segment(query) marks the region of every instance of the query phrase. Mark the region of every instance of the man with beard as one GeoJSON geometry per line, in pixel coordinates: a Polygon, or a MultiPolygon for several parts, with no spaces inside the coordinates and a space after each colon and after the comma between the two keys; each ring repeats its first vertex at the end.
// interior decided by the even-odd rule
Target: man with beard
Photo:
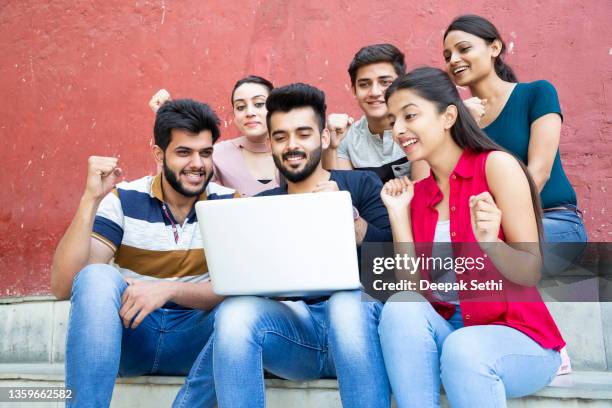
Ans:
{"type": "MultiPolygon", "coordinates": [[[[208,277],[201,238],[194,209],[195,201],[235,197],[234,191],[211,183],[213,142],[219,137],[218,118],[208,105],[190,100],[176,100],[164,104],[157,113],[154,130],[155,144],[153,151],[156,163],[164,169],[160,174],[117,184],[122,173],[116,157],[89,157],[87,183],[74,219],[57,247],[52,264],[51,289],[57,299],[71,299],[66,349],[66,386],[73,391],[74,398],[66,405],[77,407],[107,407],[110,403],[116,376],[156,375],[186,375],[200,352],[211,339],[214,317],[212,310],[221,300],[212,290],[208,277]]],[[[201,389],[200,399],[214,405],[214,388],[201,389]]]]}
{"type": "MultiPolygon", "coordinates": [[[[281,301],[257,296],[239,296],[228,298],[220,305],[216,317],[213,353],[213,368],[219,408],[265,407],[264,369],[280,377],[293,380],[308,380],[337,376],[343,407],[386,407],[390,405],[389,387],[377,332],[381,302],[363,299],[360,290],[352,291],[339,291],[328,297],[302,298],[281,301]]],[[[326,171],[321,164],[321,152],[329,143],[329,133],[325,128],[325,97],[322,91],[306,84],[294,84],[272,90],[267,100],[267,121],[273,156],[277,167],[287,180],[287,185],[258,194],[266,196],[340,190],[348,191],[351,195],[354,207],[356,241],[391,241],[389,220],[380,198],[381,182],[373,173],[356,171],[326,171]]],[[[300,234],[299,230],[294,232],[288,224],[287,234],[300,234]]]]}

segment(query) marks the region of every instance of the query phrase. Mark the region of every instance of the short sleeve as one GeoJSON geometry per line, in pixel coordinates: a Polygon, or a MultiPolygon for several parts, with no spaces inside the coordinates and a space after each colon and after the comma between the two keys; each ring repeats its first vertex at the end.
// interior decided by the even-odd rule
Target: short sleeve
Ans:
{"type": "Polygon", "coordinates": [[[351,131],[350,127],[347,133],[347,134],[343,139],[340,144],[337,150],[337,157],[341,159],[350,160],[350,156],[348,150],[349,140],[351,136],[351,131]]]}
{"type": "Polygon", "coordinates": [[[97,211],[93,227],[92,236],[109,246],[115,251],[118,249],[122,241],[123,235],[124,216],[117,189],[113,189],[101,202],[97,211]]]}
{"type": "Polygon", "coordinates": [[[532,89],[531,89],[529,109],[529,122],[530,124],[539,118],[550,113],[557,113],[563,119],[557,92],[554,86],[550,82],[543,80],[537,81],[530,84],[532,89]]]}

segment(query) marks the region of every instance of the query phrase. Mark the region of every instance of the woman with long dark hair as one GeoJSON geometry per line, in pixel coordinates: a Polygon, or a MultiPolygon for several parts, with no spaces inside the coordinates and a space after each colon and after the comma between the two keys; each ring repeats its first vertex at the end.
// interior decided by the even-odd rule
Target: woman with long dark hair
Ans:
{"type": "MultiPolygon", "coordinates": [[[[215,144],[213,156],[213,167],[214,175],[212,180],[224,186],[235,189],[243,196],[247,197],[279,186],[279,175],[272,158],[268,137],[266,119],[267,110],[265,104],[268,95],[273,88],[273,84],[266,79],[258,76],[250,75],[237,81],[232,91],[231,100],[235,124],[242,136],[215,144]]],[[[165,90],[160,90],[154,95],[149,104],[154,111],[166,101],[170,99],[169,93],[165,90]]]]}
{"type": "MultiPolygon", "coordinates": [[[[483,17],[471,15],[457,17],[449,26],[444,34],[444,57],[448,73],[455,84],[469,87],[473,95],[483,101],[484,109],[478,125],[490,138],[513,154],[526,164],[540,194],[542,206],[544,210],[543,219],[544,241],[548,243],[567,242],[586,243],[587,237],[581,212],[577,207],[576,195],[565,173],[560,159],[559,148],[562,120],[562,115],[556,90],[550,82],[543,80],[527,83],[519,82],[514,72],[504,61],[506,46],[495,26],[483,17]]],[[[572,259],[565,254],[567,262],[551,257],[545,257],[545,265],[548,273],[554,275],[562,271],[572,259]]],[[[582,252],[583,245],[564,246],[565,251],[582,252]]]]}
{"type": "MultiPolygon", "coordinates": [[[[379,327],[380,340],[391,385],[399,407],[439,407],[441,382],[452,407],[503,407],[506,399],[530,394],[550,383],[560,364],[559,351],[565,343],[555,323],[534,286],[540,278],[541,258],[539,243],[541,232],[539,195],[529,173],[522,163],[488,138],[481,130],[462,102],[454,85],[445,72],[434,68],[419,68],[397,79],[387,90],[386,97],[395,140],[404,150],[409,160],[425,160],[431,168],[430,176],[414,185],[408,178],[391,180],[384,186],[381,196],[388,210],[395,244],[413,255],[421,255],[422,244],[435,242],[429,255],[453,257],[453,252],[459,248],[485,260],[490,276],[498,277],[502,287],[487,293],[487,302],[473,301],[471,290],[456,289],[451,297],[425,290],[395,294],[384,306],[379,327]]],[[[450,284],[467,283],[482,276],[475,270],[459,270],[457,263],[438,279],[450,284]]],[[[421,268],[409,277],[416,280],[418,289],[422,280],[435,281],[434,274],[440,271],[421,268]]]]}

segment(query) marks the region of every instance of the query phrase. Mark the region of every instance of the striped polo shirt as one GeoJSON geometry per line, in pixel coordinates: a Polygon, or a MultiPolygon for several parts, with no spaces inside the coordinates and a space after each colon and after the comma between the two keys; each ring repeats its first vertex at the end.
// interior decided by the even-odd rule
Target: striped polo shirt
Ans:
{"type": "MultiPolygon", "coordinates": [[[[163,209],[164,201],[161,185],[161,175],[144,177],[132,182],[122,182],[104,198],[98,209],[94,223],[92,236],[110,247],[116,253],[112,263],[126,278],[153,280],[162,279],[187,282],[199,282],[208,280],[208,270],[204,254],[203,244],[194,207],[181,225],[176,223],[168,207],[167,216],[163,209]],[[175,240],[172,223],[176,225],[179,241],[175,240]]],[[[227,199],[240,196],[234,190],[210,182],[205,191],[197,200],[227,199]]]]}

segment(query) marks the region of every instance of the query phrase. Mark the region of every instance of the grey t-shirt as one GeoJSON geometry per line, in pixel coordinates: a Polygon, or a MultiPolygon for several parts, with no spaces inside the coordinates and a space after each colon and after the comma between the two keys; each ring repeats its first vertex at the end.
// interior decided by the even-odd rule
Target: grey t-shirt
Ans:
{"type": "Polygon", "coordinates": [[[339,158],[345,159],[350,161],[354,169],[374,171],[384,183],[388,180],[406,175],[410,177],[411,164],[407,159],[405,154],[399,145],[393,141],[391,130],[385,130],[382,139],[377,135],[372,134],[369,129],[367,120],[365,115],[351,126],[338,148],[337,154],[339,158]]]}

